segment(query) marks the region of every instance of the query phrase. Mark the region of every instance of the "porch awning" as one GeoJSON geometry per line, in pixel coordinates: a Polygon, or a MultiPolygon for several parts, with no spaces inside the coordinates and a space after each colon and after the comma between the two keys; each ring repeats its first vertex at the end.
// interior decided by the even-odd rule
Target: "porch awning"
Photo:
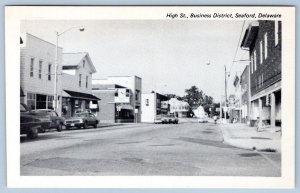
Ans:
{"type": "Polygon", "coordinates": [[[70,98],[73,98],[87,100],[102,100],[97,97],[91,94],[84,93],[72,91],[67,90],[63,90],[69,95],[70,95],[70,98]]]}

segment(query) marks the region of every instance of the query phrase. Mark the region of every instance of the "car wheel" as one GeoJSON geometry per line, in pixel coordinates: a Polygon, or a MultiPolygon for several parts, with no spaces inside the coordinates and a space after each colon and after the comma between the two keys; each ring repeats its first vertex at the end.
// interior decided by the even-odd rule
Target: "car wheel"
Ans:
{"type": "Polygon", "coordinates": [[[95,124],[94,127],[95,128],[97,128],[98,122],[97,120],[95,124]]]}
{"type": "Polygon", "coordinates": [[[57,127],[57,131],[60,132],[62,131],[62,124],[58,124],[57,127]]]}
{"type": "Polygon", "coordinates": [[[70,130],[70,127],[69,126],[65,126],[66,130],[70,130]]]}
{"type": "Polygon", "coordinates": [[[30,139],[34,139],[38,137],[38,128],[36,127],[32,127],[34,128],[31,128],[27,134],[27,137],[30,139]]]}
{"type": "Polygon", "coordinates": [[[84,129],[87,129],[88,127],[88,125],[86,121],[83,126],[84,129]]]}

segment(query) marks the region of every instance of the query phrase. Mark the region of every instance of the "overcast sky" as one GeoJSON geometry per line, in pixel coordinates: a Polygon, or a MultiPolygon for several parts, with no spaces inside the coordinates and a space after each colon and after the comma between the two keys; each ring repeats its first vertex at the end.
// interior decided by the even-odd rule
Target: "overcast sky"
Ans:
{"type": "MultiPolygon", "coordinates": [[[[173,93],[182,96],[185,89],[195,85],[201,89],[207,94],[214,97],[215,101],[219,101],[224,94],[225,85],[224,80],[224,64],[230,70],[231,76],[228,81],[228,89],[229,95],[233,90],[233,78],[236,73],[240,73],[245,66],[245,63],[236,63],[232,65],[243,25],[243,21],[205,21],[195,20],[191,21],[187,20],[112,20],[90,21],[24,21],[21,25],[21,32],[27,32],[52,43],[56,42],[56,31],[61,32],[73,26],[85,26],[85,32],[74,29],[67,32],[59,37],[59,45],[63,47],[63,52],[67,53],[74,52],[89,52],[91,58],[97,70],[92,78],[106,78],[107,76],[124,75],[136,75],[142,78],[143,93],[154,91],[162,93],[173,93]],[[210,61],[210,65],[206,64],[210,61]]],[[[248,53],[239,49],[238,50],[235,60],[248,59],[248,53]]],[[[244,31],[247,26],[248,22],[245,22],[244,31]]]]}

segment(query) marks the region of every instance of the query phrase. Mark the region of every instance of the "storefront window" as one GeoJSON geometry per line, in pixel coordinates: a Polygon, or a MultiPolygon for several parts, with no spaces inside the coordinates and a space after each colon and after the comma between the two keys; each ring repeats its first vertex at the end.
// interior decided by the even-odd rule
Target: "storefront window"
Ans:
{"type": "Polygon", "coordinates": [[[27,105],[30,109],[31,107],[31,110],[35,110],[36,108],[36,104],[35,106],[36,100],[36,95],[32,93],[27,93],[27,105]]]}
{"type": "Polygon", "coordinates": [[[53,103],[54,97],[52,96],[48,96],[48,101],[47,99],[48,105],[48,107],[46,108],[51,109],[55,109],[53,107],[53,103]]]}
{"type": "Polygon", "coordinates": [[[41,95],[37,94],[36,97],[36,109],[46,109],[46,104],[47,96],[45,95],[41,95]]]}

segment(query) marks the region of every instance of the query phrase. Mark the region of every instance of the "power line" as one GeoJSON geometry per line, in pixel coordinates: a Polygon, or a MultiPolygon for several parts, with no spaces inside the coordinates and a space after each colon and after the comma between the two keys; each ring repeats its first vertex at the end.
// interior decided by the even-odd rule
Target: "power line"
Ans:
{"type": "MultiPolygon", "coordinates": [[[[245,21],[244,19],[242,29],[240,33],[239,40],[236,48],[234,57],[232,61],[236,61],[235,60],[238,50],[239,46],[240,48],[240,43],[243,31],[245,23],[245,21]]],[[[231,72],[234,62],[232,62],[229,72],[231,73],[231,72]]]]}

